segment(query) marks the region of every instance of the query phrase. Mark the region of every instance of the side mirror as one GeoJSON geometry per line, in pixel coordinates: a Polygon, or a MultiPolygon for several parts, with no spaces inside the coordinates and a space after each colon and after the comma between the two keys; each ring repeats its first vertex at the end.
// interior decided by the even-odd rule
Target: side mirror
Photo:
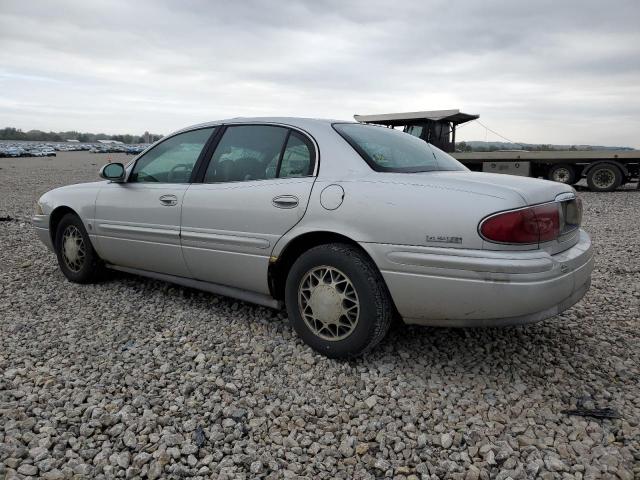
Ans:
{"type": "Polygon", "coordinates": [[[122,163],[110,163],[105,165],[100,169],[99,174],[100,177],[107,180],[118,183],[124,182],[126,173],[125,169],[122,163]]]}

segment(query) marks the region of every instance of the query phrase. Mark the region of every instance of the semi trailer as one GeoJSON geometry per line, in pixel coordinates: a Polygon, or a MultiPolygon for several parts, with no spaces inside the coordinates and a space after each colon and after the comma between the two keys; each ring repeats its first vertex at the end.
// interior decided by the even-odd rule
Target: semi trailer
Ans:
{"type": "Polygon", "coordinates": [[[535,151],[517,150],[486,152],[456,152],[455,147],[457,125],[477,119],[480,115],[468,114],[453,109],[449,110],[411,112],[374,115],[354,115],[355,120],[359,122],[382,125],[391,128],[402,127],[405,132],[422,139],[449,153],[471,170],[546,178],[554,181],[574,185],[585,177],[589,189],[593,191],[612,191],[627,183],[639,181],[640,173],[640,150],[569,150],[535,151]]]}

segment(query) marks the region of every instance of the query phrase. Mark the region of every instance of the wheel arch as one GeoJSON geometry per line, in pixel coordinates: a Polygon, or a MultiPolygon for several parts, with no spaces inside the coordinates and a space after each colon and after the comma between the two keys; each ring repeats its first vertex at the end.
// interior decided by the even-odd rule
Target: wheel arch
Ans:
{"type": "MultiPolygon", "coordinates": [[[[334,243],[341,243],[353,246],[363,253],[372,263],[379,273],[379,268],[371,256],[358,242],[347,236],[342,234],[330,231],[309,231],[301,234],[293,238],[285,245],[280,254],[276,257],[271,257],[268,270],[269,286],[272,296],[278,300],[283,301],[287,275],[296,259],[304,252],[314,247],[325,244],[334,243]]],[[[385,284],[384,279],[381,274],[380,277],[385,284]]]]}
{"type": "Polygon", "coordinates": [[[62,205],[57,207],[50,213],[49,218],[49,234],[53,245],[55,246],[56,231],[59,224],[61,220],[66,214],[70,213],[80,217],[77,212],[70,207],[62,205]]]}
{"type": "Polygon", "coordinates": [[[612,159],[608,159],[604,160],[600,160],[596,162],[590,164],[585,167],[582,173],[585,177],[593,168],[600,166],[604,164],[614,165],[614,166],[618,167],[624,178],[628,178],[630,175],[628,170],[626,166],[620,162],[612,159]]]}

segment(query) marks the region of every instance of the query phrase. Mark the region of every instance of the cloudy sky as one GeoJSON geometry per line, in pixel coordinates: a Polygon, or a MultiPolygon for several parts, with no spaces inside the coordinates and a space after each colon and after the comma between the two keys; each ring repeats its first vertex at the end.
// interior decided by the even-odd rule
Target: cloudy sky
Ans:
{"type": "MultiPolygon", "coordinates": [[[[636,0],[602,1],[461,1],[325,0],[303,1],[134,1],[62,0],[51,2],[0,0],[0,127],[139,134],[147,130],[163,134],[197,122],[235,116],[289,115],[351,119],[354,112],[360,114],[455,108],[481,115],[480,121],[507,138],[523,142],[640,146],[640,2],[636,0]]],[[[476,122],[460,129],[459,137],[469,140],[500,140],[476,122]]]]}

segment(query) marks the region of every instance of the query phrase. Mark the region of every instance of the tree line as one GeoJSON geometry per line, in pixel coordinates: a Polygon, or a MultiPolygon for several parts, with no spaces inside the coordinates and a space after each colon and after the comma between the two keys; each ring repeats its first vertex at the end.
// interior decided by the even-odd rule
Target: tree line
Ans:
{"type": "Polygon", "coordinates": [[[579,147],[575,145],[566,146],[562,146],[547,144],[507,144],[501,143],[493,144],[489,142],[479,145],[472,145],[464,141],[456,142],[456,151],[461,152],[491,152],[509,149],[532,151],[548,151],[567,150],[571,151],[584,150],[592,150],[592,147],[588,146],[581,146],[579,147]]]}
{"type": "MultiPolygon", "coordinates": [[[[102,133],[94,134],[74,131],[58,132],[46,132],[38,130],[34,130],[24,131],[20,129],[9,127],[0,129],[0,140],[46,141],[53,142],[63,142],[67,140],[77,140],[83,143],[94,143],[98,140],[113,140],[120,141],[126,144],[146,143],[144,135],[132,135],[128,134],[120,135],[110,135],[102,133]]],[[[149,134],[149,141],[153,142],[163,137],[157,134],[149,134]]]]}

